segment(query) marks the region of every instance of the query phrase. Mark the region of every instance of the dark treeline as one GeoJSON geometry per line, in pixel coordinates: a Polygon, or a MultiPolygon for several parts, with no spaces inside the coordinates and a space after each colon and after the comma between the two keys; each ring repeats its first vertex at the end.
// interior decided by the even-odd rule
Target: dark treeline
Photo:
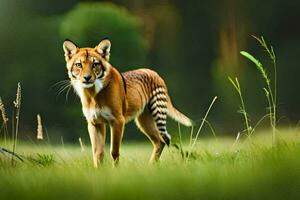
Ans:
{"type": "MultiPolygon", "coordinates": [[[[55,83],[67,79],[62,44],[65,38],[73,39],[80,46],[94,46],[104,37],[109,37],[112,41],[111,63],[121,71],[147,66],[158,71],[165,80],[176,107],[198,122],[200,121],[214,96],[219,96],[218,100],[208,119],[219,134],[235,134],[245,128],[238,112],[239,104],[237,96],[227,78],[228,76],[239,77],[251,119],[255,122],[265,114],[267,105],[262,88],[264,84],[254,66],[239,54],[242,49],[250,52],[264,62],[271,73],[272,69],[268,58],[251,35],[264,36],[268,42],[272,44],[276,52],[278,64],[278,106],[281,126],[298,123],[300,112],[297,75],[299,74],[300,36],[299,16],[300,1],[260,0],[243,1],[235,0],[177,1],[116,0],[112,1],[46,0],[30,0],[26,1],[8,0],[0,0],[0,55],[1,63],[0,96],[4,102],[8,113],[12,112],[12,102],[15,97],[16,83],[21,82],[22,88],[21,130],[23,137],[33,137],[36,129],[36,115],[40,112],[45,127],[51,139],[58,140],[62,136],[69,141],[76,141],[79,136],[87,138],[86,124],[82,114],[79,100],[71,90],[66,98],[67,89],[59,94],[60,85],[55,83]]],[[[126,129],[125,137],[132,138],[140,137],[133,125],[126,129]]],[[[170,129],[175,131],[177,126],[175,123],[170,123],[170,129]]]]}

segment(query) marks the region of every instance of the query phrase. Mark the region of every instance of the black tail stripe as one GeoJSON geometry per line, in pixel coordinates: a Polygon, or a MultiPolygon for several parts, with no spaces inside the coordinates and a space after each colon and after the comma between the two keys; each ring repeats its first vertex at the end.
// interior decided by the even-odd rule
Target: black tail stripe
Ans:
{"type": "Polygon", "coordinates": [[[152,112],[153,117],[154,117],[158,114],[165,115],[168,113],[164,110],[160,110],[158,109],[154,112],[152,112]]]}
{"type": "Polygon", "coordinates": [[[161,97],[156,97],[156,100],[159,101],[166,101],[167,99],[167,97],[159,96],[161,97]]]}
{"type": "Polygon", "coordinates": [[[166,112],[158,111],[154,113],[152,113],[152,114],[154,118],[158,116],[156,115],[165,116],[166,116],[166,112]]]}
{"type": "Polygon", "coordinates": [[[166,123],[166,119],[159,117],[155,120],[157,122],[155,123],[160,123],[160,122],[164,123],[162,122],[166,123]]]}
{"type": "Polygon", "coordinates": [[[166,129],[164,128],[159,128],[159,131],[164,132],[166,132],[166,129]]]}
{"type": "Polygon", "coordinates": [[[156,102],[156,101],[153,102],[149,104],[151,108],[153,105],[153,104],[157,103],[156,102]]]}
{"type": "Polygon", "coordinates": [[[150,98],[154,98],[154,97],[158,98],[158,97],[162,98],[167,99],[167,97],[165,93],[161,92],[155,94],[150,98]]]}
{"type": "Polygon", "coordinates": [[[158,107],[153,107],[152,109],[152,105],[151,107],[149,103],[148,105],[150,106],[148,106],[152,114],[155,110],[156,111],[158,110],[156,108],[158,107]]]}
{"type": "Polygon", "coordinates": [[[165,121],[166,121],[166,119],[159,117],[155,120],[156,122],[160,120],[165,121]]]}
{"type": "Polygon", "coordinates": [[[166,105],[157,105],[155,106],[150,106],[151,111],[154,111],[157,107],[158,110],[166,112],[164,110],[167,108],[166,105]]]}
{"type": "Polygon", "coordinates": [[[152,107],[149,103],[149,107],[151,111],[151,112],[155,111],[157,107],[160,111],[162,109],[163,110],[167,108],[167,106],[165,105],[159,105],[153,106],[152,104],[152,107]]]}
{"type": "Polygon", "coordinates": [[[155,99],[153,98],[150,99],[150,104],[153,104],[158,101],[165,102],[166,102],[167,99],[163,97],[156,97],[155,101],[152,101],[155,99]]]}
{"type": "Polygon", "coordinates": [[[166,123],[157,123],[157,126],[162,127],[166,125],[166,123]]]}
{"type": "Polygon", "coordinates": [[[158,110],[154,113],[153,111],[152,115],[154,118],[159,114],[161,114],[159,110],[158,110]]]}
{"type": "Polygon", "coordinates": [[[155,109],[152,113],[152,116],[155,118],[158,114],[163,116],[168,114],[166,113],[168,112],[164,111],[157,109],[156,111],[155,109]]]}
{"type": "Polygon", "coordinates": [[[151,108],[151,106],[149,106],[150,108],[150,110],[153,114],[153,112],[158,111],[157,107],[151,108]]]}
{"type": "Polygon", "coordinates": [[[157,107],[163,109],[168,107],[165,105],[157,105],[157,107]]]}
{"type": "Polygon", "coordinates": [[[150,106],[151,106],[155,103],[159,101],[160,102],[167,103],[167,99],[163,97],[159,97],[160,98],[157,97],[154,102],[152,98],[149,102],[150,106]]]}

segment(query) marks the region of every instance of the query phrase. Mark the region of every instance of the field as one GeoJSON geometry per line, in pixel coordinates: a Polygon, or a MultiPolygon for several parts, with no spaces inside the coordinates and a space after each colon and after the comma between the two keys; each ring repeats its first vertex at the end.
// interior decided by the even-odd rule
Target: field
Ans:
{"type": "MultiPolygon", "coordinates": [[[[41,164],[27,160],[26,158],[24,162],[16,161],[12,167],[10,159],[0,153],[0,199],[130,199],[206,199],[299,199],[300,193],[300,133],[298,129],[287,129],[278,131],[276,145],[272,145],[272,135],[267,132],[256,132],[250,139],[235,142],[235,138],[200,138],[197,143],[188,161],[184,160],[179,150],[174,147],[166,148],[159,163],[149,165],[148,161],[151,151],[151,143],[129,143],[124,141],[121,151],[120,166],[113,168],[109,157],[108,148],[104,165],[98,169],[93,169],[90,149],[88,145],[83,152],[78,145],[60,145],[56,146],[47,144],[19,143],[16,149],[18,153],[34,159],[41,164]]],[[[183,150],[187,150],[189,141],[183,141],[183,150]]],[[[3,142],[0,146],[4,146],[3,142]]]]}

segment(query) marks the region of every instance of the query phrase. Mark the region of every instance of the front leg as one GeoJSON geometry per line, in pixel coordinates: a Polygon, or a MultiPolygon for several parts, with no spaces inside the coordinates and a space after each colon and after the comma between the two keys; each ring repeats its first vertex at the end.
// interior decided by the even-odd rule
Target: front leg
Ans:
{"type": "Polygon", "coordinates": [[[114,165],[117,165],[119,161],[119,150],[122,140],[123,133],[125,121],[124,117],[120,117],[120,118],[112,122],[111,122],[110,126],[111,132],[111,155],[114,161],[114,165]]]}
{"type": "Polygon", "coordinates": [[[93,157],[94,167],[96,167],[97,168],[99,164],[103,162],[105,147],[105,139],[106,131],[105,124],[94,124],[90,122],[88,122],[88,130],[91,142],[93,157]]]}

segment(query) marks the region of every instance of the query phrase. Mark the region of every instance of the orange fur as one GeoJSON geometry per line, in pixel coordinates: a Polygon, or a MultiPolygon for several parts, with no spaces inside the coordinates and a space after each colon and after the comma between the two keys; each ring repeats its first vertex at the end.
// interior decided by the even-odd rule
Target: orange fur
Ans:
{"type": "Polygon", "coordinates": [[[168,115],[187,126],[192,126],[191,120],[174,108],[167,92],[167,88],[162,78],[155,72],[149,69],[139,69],[121,73],[109,63],[110,51],[111,44],[109,40],[105,39],[100,42],[95,48],[78,48],[73,42],[66,40],[63,45],[64,49],[68,72],[69,77],[73,86],[80,97],[82,105],[82,109],[88,123],[88,129],[92,145],[93,153],[93,157],[95,168],[103,160],[105,140],[105,126],[109,124],[111,131],[111,155],[115,162],[118,163],[119,157],[119,150],[122,139],[124,126],[126,122],[135,119],[137,125],[140,129],[153,143],[154,149],[150,160],[154,161],[158,160],[165,145],[170,143],[170,136],[167,132],[166,127],[166,116],[168,115]]]}

